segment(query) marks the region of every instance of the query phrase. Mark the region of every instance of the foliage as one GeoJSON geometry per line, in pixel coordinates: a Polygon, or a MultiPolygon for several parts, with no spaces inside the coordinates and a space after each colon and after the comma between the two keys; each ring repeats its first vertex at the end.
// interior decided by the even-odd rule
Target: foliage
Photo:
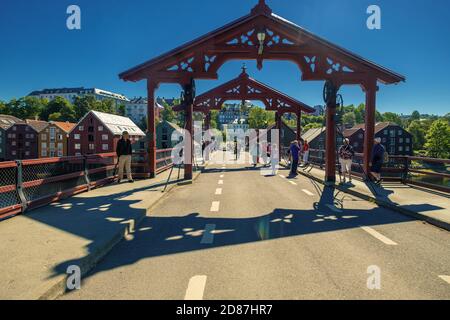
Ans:
{"type": "Polygon", "coordinates": [[[408,132],[411,133],[413,141],[413,149],[416,150],[422,150],[425,144],[426,140],[425,135],[426,137],[426,130],[419,120],[415,120],[410,123],[410,124],[407,129],[408,132]]]}
{"type": "Polygon", "coordinates": [[[448,122],[444,120],[436,120],[432,125],[426,136],[427,141],[425,145],[427,152],[428,156],[437,158],[441,158],[446,159],[450,158],[450,126],[448,122]]]}
{"type": "Polygon", "coordinates": [[[269,112],[261,108],[257,107],[254,107],[250,109],[249,114],[249,118],[248,120],[250,128],[257,129],[264,129],[271,125],[275,122],[275,118],[273,112],[269,112]]]}

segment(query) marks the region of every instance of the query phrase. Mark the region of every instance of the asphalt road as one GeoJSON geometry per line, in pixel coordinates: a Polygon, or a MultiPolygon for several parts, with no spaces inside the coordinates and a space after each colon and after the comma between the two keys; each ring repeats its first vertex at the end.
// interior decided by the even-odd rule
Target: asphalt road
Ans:
{"type": "Polygon", "coordinates": [[[133,238],[121,243],[83,280],[81,289],[65,295],[61,299],[298,299],[450,299],[450,233],[350,196],[338,195],[331,189],[325,189],[304,177],[288,180],[286,170],[280,170],[276,176],[265,176],[260,170],[250,169],[245,165],[229,164],[224,168],[220,165],[212,166],[191,185],[176,189],[158,205],[139,227],[133,238]]]}

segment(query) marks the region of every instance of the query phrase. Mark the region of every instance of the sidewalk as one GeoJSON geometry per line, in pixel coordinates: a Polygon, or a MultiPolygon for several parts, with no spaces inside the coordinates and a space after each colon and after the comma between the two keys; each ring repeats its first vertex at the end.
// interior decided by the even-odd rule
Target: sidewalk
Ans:
{"type": "MultiPolygon", "coordinates": [[[[133,184],[110,185],[84,193],[13,218],[0,223],[0,250],[2,258],[0,262],[0,299],[51,299],[62,293],[65,288],[67,267],[71,265],[80,266],[83,274],[87,272],[122,239],[132,239],[134,230],[145,216],[150,213],[152,207],[177,185],[178,171],[174,169],[166,194],[162,192],[169,175],[170,170],[160,174],[156,179],[137,181],[133,184]]],[[[201,174],[195,171],[194,178],[201,174]]],[[[181,180],[184,173],[181,169],[181,180]]]]}
{"type": "MultiPolygon", "coordinates": [[[[399,182],[384,182],[381,187],[371,183],[364,182],[359,179],[353,179],[353,185],[341,185],[337,186],[338,190],[348,193],[368,201],[376,202],[377,204],[399,212],[412,217],[422,220],[439,227],[450,231],[450,195],[441,192],[412,185],[406,185],[399,182]]],[[[324,171],[314,167],[311,171],[310,168],[305,171],[299,168],[299,173],[322,183],[324,179],[324,171]]]]}

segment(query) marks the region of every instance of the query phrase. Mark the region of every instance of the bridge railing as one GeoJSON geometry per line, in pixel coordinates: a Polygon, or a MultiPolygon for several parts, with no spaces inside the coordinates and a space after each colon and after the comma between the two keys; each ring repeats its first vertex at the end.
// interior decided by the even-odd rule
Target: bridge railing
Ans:
{"type": "MultiPolygon", "coordinates": [[[[383,179],[387,181],[398,181],[403,183],[407,183],[445,192],[450,192],[450,159],[437,159],[424,157],[402,156],[391,155],[387,163],[384,163],[382,174],[383,179]]],[[[309,159],[310,163],[323,169],[325,164],[325,150],[311,149],[309,159]]],[[[364,178],[368,175],[363,170],[363,154],[356,153],[352,165],[352,175],[364,178]]]]}
{"type": "MultiPolygon", "coordinates": [[[[105,153],[92,155],[12,161],[0,163],[0,219],[21,213],[50,203],[112,182],[117,179],[117,157],[115,153],[105,153]]],[[[147,155],[141,151],[133,154],[132,171],[135,178],[149,178],[147,155]]],[[[172,167],[171,149],[157,150],[157,169],[158,174],[172,167]]]]}

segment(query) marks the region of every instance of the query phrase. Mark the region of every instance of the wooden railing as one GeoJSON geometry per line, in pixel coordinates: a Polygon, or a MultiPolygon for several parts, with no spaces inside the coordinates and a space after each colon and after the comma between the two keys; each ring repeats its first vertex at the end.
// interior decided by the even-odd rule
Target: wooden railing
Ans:
{"type": "MultiPolygon", "coordinates": [[[[117,179],[117,157],[115,153],[100,154],[81,156],[11,161],[0,163],[0,220],[50,203],[112,182],[117,179]]],[[[132,170],[135,178],[149,178],[147,156],[145,152],[140,151],[133,154],[132,170]]],[[[171,149],[157,150],[157,174],[169,169],[172,165],[171,149]]]]}

